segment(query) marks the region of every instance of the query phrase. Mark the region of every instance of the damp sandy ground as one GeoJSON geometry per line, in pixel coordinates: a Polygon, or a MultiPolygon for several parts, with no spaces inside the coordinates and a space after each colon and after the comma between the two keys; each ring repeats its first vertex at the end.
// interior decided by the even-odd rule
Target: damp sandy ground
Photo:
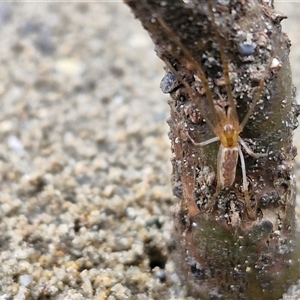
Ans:
{"type": "MultiPolygon", "coordinates": [[[[150,39],[124,4],[115,2],[88,3],[0,3],[0,60],[0,91],[1,99],[0,124],[0,299],[99,299],[139,299],[187,299],[175,273],[169,255],[172,236],[172,218],[168,210],[174,202],[170,185],[170,147],[167,135],[168,99],[159,89],[160,80],[163,76],[163,65],[155,55],[150,39]]],[[[294,44],[292,59],[295,83],[300,88],[300,70],[296,66],[300,60],[300,37],[295,23],[298,19],[296,3],[281,4],[280,9],[290,15],[291,25],[286,27],[294,44]]],[[[291,294],[300,294],[296,287],[291,294]]]]}

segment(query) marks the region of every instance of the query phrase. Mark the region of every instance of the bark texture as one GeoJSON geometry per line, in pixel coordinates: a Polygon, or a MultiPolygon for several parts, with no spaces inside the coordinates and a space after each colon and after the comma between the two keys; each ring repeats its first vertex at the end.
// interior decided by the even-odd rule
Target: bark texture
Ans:
{"type": "Polygon", "coordinates": [[[296,230],[294,211],[295,190],[293,163],[296,151],[292,144],[292,134],[297,125],[298,107],[295,103],[295,96],[288,57],[290,41],[281,31],[280,21],[286,17],[273,9],[268,2],[235,0],[206,2],[201,0],[180,1],[168,0],[125,0],[152,38],[156,48],[157,55],[167,63],[166,74],[161,83],[162,92],[171,94],[169,123],[173,157],[172,162],[173,168],[172,181],[174,194],[178,199],[178,205],[172,209],[175,217],[176,245],[175,255],[179,274],[188,287],[191,295],[205,299],[278,299],[289,285],[298,279],[299,261],[299,244],[295,238],[296,230]],[[245,194],[242,190],[242,175],[240,162],[238,163],[235,181],[231,187],[224,189],[214,198],[217,186],[217,161],[219,142],[200,147],[194,146],[186,132],[197,142],[203,142],[215,136],[198,108],[205,114],[211,123],[216,124],[217,120],[207,100],[207,90],[199,77],[198,65],[204,71],[213,99],[223,108],[228,106],[228,92],[226,88],[226,79],[220,53],[224,53],[228,62],[231,90],[235,100],[239,122],[243,120],[249,110],[262,79],[264,86],[254,111],[240,136],[255,153],[268,152],[267,157],[253,158],[244,152],[251,209],[255,217],[250,218],[245,205],[245,194]],[[183,81],[187,83],[197,95],[198,102],[193,101],[183,81]],[[212,212],[205,209],[211,200],[217,204],[212,212]],[[212,11],[215,17],[214,23],[211,16],[212,11]]]}

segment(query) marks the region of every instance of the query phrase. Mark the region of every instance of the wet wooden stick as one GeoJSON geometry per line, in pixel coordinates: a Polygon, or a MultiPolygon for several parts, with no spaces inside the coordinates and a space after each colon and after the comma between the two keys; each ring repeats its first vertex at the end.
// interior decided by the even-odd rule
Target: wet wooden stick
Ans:
{"type": "Polygon", "coordinates": [[[191,294],[202,299],[210,299],[214,294],[233,299],[250,299],[253,295],[273,299],[279,298],[283,291],[286,280],[297,280],[297,240],[295,239],[293,161],[296,151],[292,144],[292,133],[297,124],[296,117],[299,110],[295,103],[288,59],[289,41],[281,31],[280,21],[285,17],[268,6],[264,6],[258,1],[231,1],[225,4],[214,1],[138,1],[125,0],[152,37],[158,56],[166,62],[170,69],[162,81],[162,90],[171,94],[171,116],[169,120],[173,157],[173,189],[178,201],[175,211],[177,242],[178,270],[182,278],[191,288],[191,294]],[[247,147],[258,153],[268,147],[268,159],[256,159],[244,152],[250,205],[255,211],[255,218],[248,218],[244,202],[242,167],[238,165],[234,184],[218,192],[215,211],[209,212],[204,208],[216,192],[218,172],[216,164],[218,144],[214,143],[199,148],[191,143],[189,136],[197,143],[202,143],[214,137],[209,123],[216,124],[218,120],[210,99],[216,106],[226,110],[226,105],[235,105],[237,117],[243,128],[241,136],[247,147]],[[279,44],[280,48],[273,63],[273,54],[279,44]],[[255,109],[251,109],[252,99],[258,100],[255,109]],[[262,288],[269,283],[269,289],[262,288]],[[199,102],[195,103],[194,93],[199,102]],[[282,244],[287,248],[282,251],[282,244]],[[254,98],[259,93],[259,99],[254,98]]]}

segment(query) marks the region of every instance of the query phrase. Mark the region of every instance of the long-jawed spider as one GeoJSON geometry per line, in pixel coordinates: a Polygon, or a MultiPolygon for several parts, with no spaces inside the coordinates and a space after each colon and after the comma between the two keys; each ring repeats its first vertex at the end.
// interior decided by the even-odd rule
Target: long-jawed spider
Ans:
{"type": "MultiPolygon", "coordinates": [[[[268,153],[254,153],[251,149],[240,136],[240,135],[252,114],[257,104],[260,99],[266,77],[273,63],[278,61],[275,56],[280,46],[274,51],[269,63],[266,67],[263,75],[259,82],[258,87],[248,111],[241,122],[239,121],[236,106],[231,87],[228,62],[218,29],[211,0],[207,0],[207,5],[212,26],[215,34],[219,49],[225,82],[227,97],[226,105],[220,105],[219,101],[214,101],[213,94],[209,86],[209,82],[205,74],[204,69],[201,64],[194,59],[192,54],[183,44],[168,25],[158,16],[154,16],[160,24],[162,28],[173,40],[185,57],[187,68],[195,70],[195,77],[201,80],[209,105],[212,115],[212,119],[208,118],[207,114],[200,103],[199,98],[190,85],[182,77],[172,64],[168,61],[166,57],[162,57],[167,66],[170,70],[185,87],[190,97],[200,112],[209,127],[216,136],[203,142],[196,143],[186,130],[186,133],[188,137],[195,146],[204,146],[220,140],[220,145],[217,160],[217,183],[216,190],[212,198],[207,205],[207,210],[212,210],[215,206],[217,198],[222,189],[231,187],[235,181],[238,158],[240,158],[242,174],[242,191],[244,195],[244,202],[247,214],[250,219],[256,219],[256,209],[251,208],[245,161],[242,148],[251,156],[255,158],[266,157],[268,153]]],[[[218,97],[223,104],[225,102],[219,94],[218,97]]]]}

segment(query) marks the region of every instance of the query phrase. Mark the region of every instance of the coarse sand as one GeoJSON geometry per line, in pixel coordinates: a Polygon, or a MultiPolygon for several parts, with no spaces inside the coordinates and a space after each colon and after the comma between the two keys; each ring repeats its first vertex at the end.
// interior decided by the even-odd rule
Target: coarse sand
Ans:
{"type": "MultiPolygon", "coordinates": [[[[170,145],[167,134],[168,97],[159,90],[159,83],[164,74],[162,62],[156,57],[151,40],[123,2],[96,1],[61,3],[54,2],[0,3],[0,60],[0,93],[1,97],[0,128],[0,300],[9,299],[64,299],[75,300],[88,299],[107,300],[189,299],[174,272],[174,264],[169,258],[172,239],[172,218],[169,209],[175,202],[171,192],[170,177],[170,145]]],[[[300,33],[294,29],[300,13],[295,3],[281,3],[279,9],[291,17],[285,27],[294,45],[292,57],[295,85],[300,87],[300,69],[295,66],[300,60],[300,33]]],[[[299,287],[295,285],[284,299],[297,299],[300,294],[299,287]]]]}

